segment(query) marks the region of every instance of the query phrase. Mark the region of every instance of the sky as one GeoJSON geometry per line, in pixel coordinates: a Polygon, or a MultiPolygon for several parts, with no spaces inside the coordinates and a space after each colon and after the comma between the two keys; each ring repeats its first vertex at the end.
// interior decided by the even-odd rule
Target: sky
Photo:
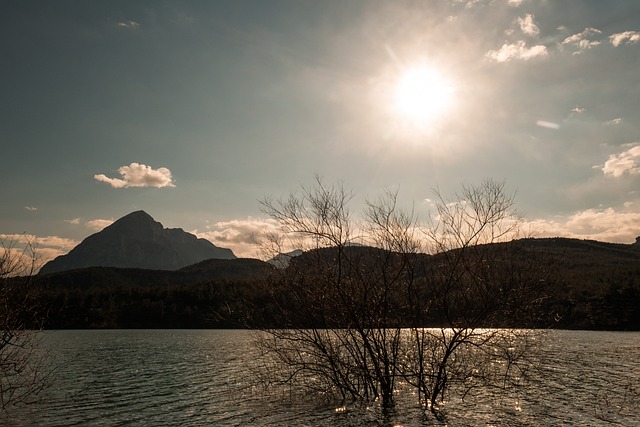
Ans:
{"type": "Polygon", "coordinates": [[[45,260],[66,253],[83,239],[132,211],[144,210],[166,227],[184,229],[244,257],[258,256],[251,236],[274,226],[261,210],[259,200],[280,196],[313,183],[316,174],[329,183],[341,182],[356,194],[352,211],[357,212],[364,200],[396,188],[402,205],[413,208],[419,217],[427,217],[435,187],[445,195],[488,178],[504,181],[508,191],[516,194],[517,209],[540,237],[557,236],[633,244],[640,229],[640,1],[579,0],[265,1],[68,1],[0,0],[0,14],[0,238],[32,237],[45,260]]]}

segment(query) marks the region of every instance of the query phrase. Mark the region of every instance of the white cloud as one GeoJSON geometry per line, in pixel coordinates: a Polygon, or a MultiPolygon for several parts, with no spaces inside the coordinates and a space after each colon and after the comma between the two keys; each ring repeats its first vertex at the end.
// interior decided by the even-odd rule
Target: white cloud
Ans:
{"type": "Polygon", "coordinates": [[[100,231],[110,225],[115,221],[111,219],[96,219],[94,220],[87,221],[85,225],[90,229],[96,231],[100,231]]]}
{"type": "Polygon", "coordinates": [[[617,47],[623,44],[632,44],[636,43],[640,41],[640,32],[636,31],[625,31],[625,32],[614,34],[609,37],[610,42],[613,46],[617,47]]]}
{"type": "Polygon", "coordinates": [[[626,173],[630,175],[636,175],[640,174],[640,145],[636,145],[621,153],[610,155],[602,169],[605,175],[609,175],[613,177],[620,177],[626,173]]]}
{"type": "Polygon", "coordinates": [[[522,5],[523,0],[507,0],[507,4],[514,7],[519,6],[521,3],[522,5]]]}
{"type": "Polygon", "coordinates": [[[37,207],[27,206],[24,207],[24,208],[29,211],[37,211],[38,209],[37,207]]]}
{"type": "Polygon", "coordinates": [[[527,227],[535,231],[535,237],[562,237],[584,239],[618,243],[633,243],[636,237],[640,235],[640,210],[634,208],[635,204],[628,201],[623,209],[617,210],[613,208],[591,209],[577,212],[567,217],[557,217],[550,219],[539,219],[528,222],[527,227]]]}
{"type": "Polygon", "coordinates": [[[76,218],[72,219],[64,220],[66,222],[70,224],[76,225],[80,224],[81,220],[81,218],[76,218]]]}
{"type": "Polygon", "coordinates": [[[593,37],[598,35],[603,32],[593,27],[588,27],[580,33],[575,34],[566,38],[562,43],[562,45],[573,45],[577,47],[579,51],[573,53],[578,54],[582,51],[596,46],[601,44],[601,41],[592,39],[593,37]]]}
{"type": "Polygon", "coordinates": [[[519,41],[512,44],[505,43],[498,51],[492,50],[485,55],[496,62],[506,62],[515,59],[528,60],[537,57],[543,57],[548,55],[548,51],[545,45],[536,45],[531,47],[527,47],[524,41],[519,41]]]}
{"type": "Polygon", "coordinates": [[[129,29],[133,30],[137,29],[140,25],[138,22],[131,20],[123,20],[125,21],[120,21],[116,23],[116,26],[120,28],[129,29]]]}
{"type": "Polygon", "coordinates": [[[175,187],[172,179],[172,175],[170,170],[164,167],[159,168],[154,170],[152,167],[134,162],[127,166],[123,166],[118,169],[118,173],[122,176],[122,179],[118,178],[110,178],[102,174],[94,175],[94,179],[98,181],[108,183],[114,188],[145,187],[154,187],[158,188],[171,187],[175,187]]]}
{"type": "Polygon", "coordinates": [[[524,33],[530,36],[535,37],[539,35],[540,31],[534,20],[533,14],[526,14],[524,18],[517,18],[517,22],[523,32],[524,33]]]}

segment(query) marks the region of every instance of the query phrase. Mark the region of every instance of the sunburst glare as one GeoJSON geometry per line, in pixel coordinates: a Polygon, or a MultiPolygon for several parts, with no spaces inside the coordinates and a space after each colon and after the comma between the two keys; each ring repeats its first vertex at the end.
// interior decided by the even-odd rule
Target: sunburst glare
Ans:
{"type": "Polygon", "coordinates": [[[423,127],[427,126],[449,108],[453,100],[454,88],[442,75],[435,70],[426,66],[418,66],[407,70],[399,76],[393,95],[393,110],[402,119],[418,127],[423,127]]]}

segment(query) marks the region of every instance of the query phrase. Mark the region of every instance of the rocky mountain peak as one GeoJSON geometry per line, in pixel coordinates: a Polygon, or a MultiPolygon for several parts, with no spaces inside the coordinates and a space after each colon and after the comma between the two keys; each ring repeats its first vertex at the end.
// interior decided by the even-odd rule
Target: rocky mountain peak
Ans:
{"type": "Polygon", "coordinates": [[[164,270],[176,270],[209,259],[236,259],[231,249],[217,247],[207,240],[199,238],[180,229],[165,229],[161,223],[156,221],[144,211],[140,210],[124,216],[102,230],[88,237],[66,255],[58,257],[43,266],[40,272],[42,274],[88,267],[100,267],[140,268],[164,270]]]}

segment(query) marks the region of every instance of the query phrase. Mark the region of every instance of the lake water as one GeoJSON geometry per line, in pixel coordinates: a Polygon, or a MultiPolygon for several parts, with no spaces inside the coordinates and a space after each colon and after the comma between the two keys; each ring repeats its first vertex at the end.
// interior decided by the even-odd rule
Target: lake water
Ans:
{"type": "Polygon", "coordinates": [[[267,394],[255,379],[259,374],[252,367],[257,356],[249,331],[192,330],[93,330],[45,332],[42,343],[52,364],[57,367],[56,380],[37,403],[11,409],[0,421],[1,425],[67,426],[104,425],[197,426],[278,426],[411,426],[434,425],[465,426],[560,426],[564,425],[597,426],[605,425],[640,426],[640,333],[568,331],[548,331],[542,345],[542,364],[537,380],[521,395],[447,402],[445,423],[422,411],[411,394],[398,397],[398,409],[384,414],[379,407],[348,406],[342,407],[311,399],[299,400],[267,394]]]}

